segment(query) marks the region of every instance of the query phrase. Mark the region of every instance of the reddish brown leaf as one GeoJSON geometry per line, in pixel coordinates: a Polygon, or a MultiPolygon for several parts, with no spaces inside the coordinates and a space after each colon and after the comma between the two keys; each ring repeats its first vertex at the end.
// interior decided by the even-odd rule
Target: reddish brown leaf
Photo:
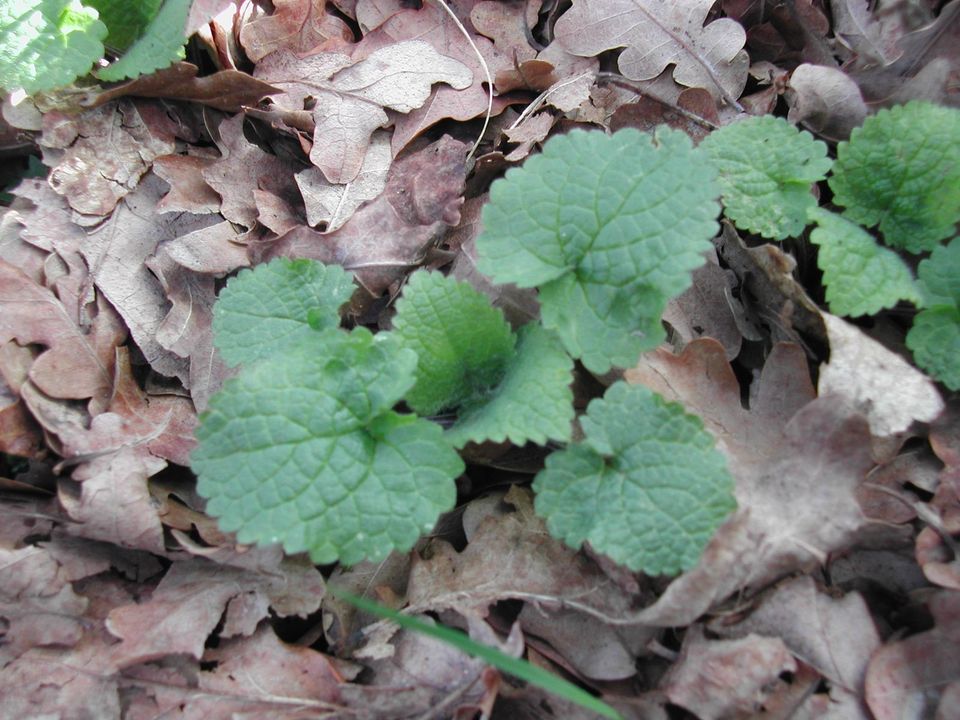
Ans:
{"type": "Polygon", "coordinates": [[[956,701],[960,677],[960,591],[944,591],[932,598],[929,606],[937,623],[932,629],[884,646],[872,658],[866,677],[866,700],[876,720],[897,720],[907,717],[934,717],[947,719],[956,717],[956,701]]]}
{"type": "Polygon", "coordinates": [[[448,225],[459,223],[465,173],[464,158],[467,146],[446,136],[440,140],[395,162],[383,193],[365,206],[337,231],[325,235],[305,226],[295,229],[262,249],[264,259],[277,256],[306,257],[339,264],[354,271],[359,281],[375,296],[381,295],[385,289],[421,262],[427,250],[448,225]]]}
{"type": "Polygon", "coordinates": [[[81,103],[86,106],[97,107],[116,99],[127,96],[168,99],[195,102],[230,113],[239,112],[244,106],[255,106],[260,99],[270,94],[277,92],[276,88],[243,72],[233,69],[228,69],[198,78],[198,66],[185,62],[178,62],[166,68],[107,89],[89,94],[81,103]]]}
{"type": "Polygon", "coordinates": [[[691,711],[699,718],[709,720],[755,714],[760,710],[767,696],[776,684],[780,673],[796,671],[797,665],[781,639],[750,635],[738,640],[706,640],[701,626],[693,626],[687,631],[680,659],[668,672],[660,686],[672,702],[691,711]]]}
{"type": "Polygon", "coordinates": [[[30,378],[46,393],[57,398],[80,399],[92,398],[96,402],[104,405],[112,390],[114,348],[124,338],[116,316],[109,307],[101,306],[88,331],[84,331],[49,290],[39,286],[18,269],[0,260],[0,304],[3,308],[0,318],[0,344],[13,339],[22,345],[36,343],[47,346],[30,369],[30,378]]]}
{"type": "Polygon", "coordinates": [[[157,212],[186,212],[201,214],[219,211],[221,203],[220,195],[203,179],[202,173],[215,159],[205,156],[165,155],[154,159],[154,172],[169,185],[169,191],[157,205],[157,212]]]}
{"type": "Polygon", "coordinates": [[[326,10],[326,0],[274,0],[274,10],[271,15],[257,19],[243,26],[240,33],[240,41],[249,58],[256,62],[276,50],[285,49],[301,55],[308,54],[321,46],[328,51],[352,42],[353,35],[346,23],[326,10]]]}
{"type": "Polygon", "coordinates": [[[52,167],[49,178],[51,187],[66,198],[72,208],[81,214],[108,215],[120,199],[136,188],[142,175],[148,171],[154,158],[174,151],[178,127],[159,104],[148,101],[133,101],[124,99],[86,112],[79,116],[70,116],[54,112],[44,114],[44,128],[40,143],[45,149],[45,163],[52,167]]]}

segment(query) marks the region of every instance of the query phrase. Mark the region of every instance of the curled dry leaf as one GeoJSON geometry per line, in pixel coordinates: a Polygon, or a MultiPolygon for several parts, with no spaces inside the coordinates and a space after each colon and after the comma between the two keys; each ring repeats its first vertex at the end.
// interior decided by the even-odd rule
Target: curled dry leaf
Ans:
{"type": "Polygon", "coordinates": [[[264,96],[277,92],[277,88],[235,69],[227,69],[197,78],[199,68],[191,63],[179,62],[168,67],[109,88],[91,93],[81,101],[81,105],[95,108],[122,97],[144,97],[196,102],[221,111],[235,113],[247,106],[254,106],[264,96]]]}
{"type": "Polygon", "coordinates": [[[800,123],[813,132],[829,140],[846,140],[854,128],[861,125],[868,111],[857,84],[847,74],[836,68],[821,65],[803,64],[795,69],[791,77],[786,95],[790,107],[788,118],[792,123],[800,123]]]}

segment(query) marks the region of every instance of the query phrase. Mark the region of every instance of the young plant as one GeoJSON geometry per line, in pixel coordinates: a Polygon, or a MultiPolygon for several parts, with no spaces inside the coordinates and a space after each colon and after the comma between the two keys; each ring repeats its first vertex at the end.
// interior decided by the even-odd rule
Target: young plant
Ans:
{"type": "Polygon", "coordinates": [[[22,91],[27,95],[54,90],[90,73],[93,65],[104,56],[107,47],[116,52],[125,52],[118,60],[93,72],[102,81],[118,81],[161,69],[184,57],[184,32],[192,0],[167,0],[161,4],[159,0],[132,3],[118,0],[0,0],[0,88],[9,92],[22,91]]]}
{"type": "Polygon", "coordinates": [[[823,273],[827,302],[834,313],[851,316],[869,315],[907,300],[921,309],[906,340],[918,365],[951,389],[960,389],[960,329],[955,290],[957,275],[942,274],[939,268],[949,268],[955,253],[956,238],[945,246],[941,243],[954,236],[960,216],[960,111],[923,102],[913,102],[878,112],[852,133],[850,140],[839,144],[828,183],[842,214],[817,206],[810,188],[832,168],[820,142],[777,119],[754,118],[716,130],[702,142],[720,172],[726,214],[740,228],[777,239],[799,235],[807,223],[816,223],[809,239],[819,247],[818,264],[823,273]],[[918,280],[898,251],[913,253],[932,252],[930,258],[919,263],[918,280]],[[876,227],[884,244],[879,244],[867,229],[876,227]]]}
{"type": "MultiPolygon", "coordinates": [[[[543,163],[536,158],[493,185],[479,246],[481,264],[501,280],[539,287],[544,320],[513,331],[487,298],[467,284],[426,270],[412,274],[398,302],[392,330],[373,335],[365,329],[340,330],[338,310],[350,293],[349,277],[341,268],[304,260],[277,260],[240,273],[228,282],[214,309],[215,342],[228,365],[241,365],[239,375],[226,383],[202,418],[192,462],[209,512],[242,542],[281,543],[287,552],[308,551],[315,562],[378,560],[391,550],[407,550],[455,500],[454,481],[464,465],[454,450],[473,440],[521,443],[571,440],[573,354],[595,371],[627,366],[662,336],[658,318],[671,297],[685,289],[716,226],[717,205],[711,166],[683,134],[661,128],[654,137],[631,130],[613,134],[575,132],[546,142],[543,163]],[[392,409],[402,400],[419,415],[455,414],[449,428],[392,409]]],[[[555,535],[577,548],[585,541],[626,566],[655,574],[677,573],[694,565],[713,532],[735,506],[729,472],[699,420],[649,391],[616,382],[581,421],[587,438],[551,455],[535,482],[538,509],[555,535]]]]}

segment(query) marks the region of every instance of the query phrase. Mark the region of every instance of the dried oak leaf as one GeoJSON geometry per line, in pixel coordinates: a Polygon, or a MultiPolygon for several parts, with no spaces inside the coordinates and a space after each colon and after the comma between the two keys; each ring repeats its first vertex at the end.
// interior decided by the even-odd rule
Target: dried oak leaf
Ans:
{"type": "Polygon", "coordinates": [[[427,250],[447,227],[459,223],[465,177],[466,144],[445,136],[439,140],[396,161],[391,168],[385,190],[375,199],[363,207],[335,232],[324,234],[302,225],[273,241],[252,249],[260,261],[279,256],[297,258],[304,257],[341,265],[354,272],[360,283],[376,296],[422,261],[427,250]]]}
{"type": "Polygon", "coordinates": [[[277,92],[276,88],[243,72],[233,69],[222,70],[202,77],[197,77],[199,70],[198,66],[185,62],[178,62],[168,67],[106,89],[93,92],[81,100],[81,106],[98,107],[108,102],[125,96],[157,98],[195,102],[226,112],[235,113],[247,106],[254,106],[264,96],[277,92]]]}
{"type": "Polygon", "coordinates": [[[166,109],[157,102],[122,100],[71,117],[58,112],[45,113],[43,120],[43,133],[39,141],[44,151],[44,163],[51,167],[49,182],[51,187],[66,198],[72,208],[81,214],[108,215],[120,200],[135,188],[155,157],[173,152],[180,125],[172,120],[166,109]]]}
{"type": "Polygon", "coordinates": [[[810,130],[829,140],[844,140],[849,138],[851,131],[862,124],[869,110],[856,84],[848,74],[836,68],[822,65],[803,64],[795,69],[790,79],[786,97],[790,106],[788,118],[793,123],[801,123],[810,130]]]}
{"type": "MultiPolygon", "coordinates": [[[[110,633],[122,640],[111,649],[111,660],[119,667],[125,667],[177,654],[189,655],[199,660],[203,657],[206,640],[226,613],[229,622],[234,604],[241,603],[240,612],[247,613],[251,605],[260,609],[265,617],[271,605],[280,616],[307,615],[318,609],[323,592],[323,579],[316,571],[298,576],[280,571],[271,573],[248,571],[197,558],[174,563],[148,598],[141,602],[115,607],[107,617],[106,626],[110,633]],[[258,602],[261,595],[266,600],[258,602]]],[[[248,617],[238,627],[249,630],[257,624],[248,617]]]]}
{"type": "Polygon", "coordinates": [[[17,268],[0,260],[0,346],[13,339],[21,345],[38,344],[46,347],[30,368],[29,378],[45,393],[55,398],[72,399],[94,399],[94,405],[104,406],[110,396],[113,385],[114,348],[125,339],[122,325],[111,307],[100,305],[88,328],[82,328],[50,290],[39,285],[17,268]]]}
{"type": "Polygon", "coordinates": [[[435,542],[429,559],[414,558],[406,590],[409,604],[419,611],[452,609],[466,616],[486,614],[488,606],[507,599],[519,599],[528,602],[519,619],[524,632],[546,641],[582,674],[593,679],[621,679],[635,674],[635,658],[652,635],[649,628],[609,626],[603,618],[620,616],[628,612],[636,600],[635,595],[619,587],[589,558],[573,551],[548,535],[542,520],[534,514],[530,492],[514,487],[502,499],[501,504],[492,504],[475,528],[471,517],[468,544],[459,554],[445,542],[435,542]],[[583,637],[593,638],[586,644],[583,637]]]}
{"type": "Polygon", "coordinates": [[[137,385],[132,375],[126,350],[118,350],[114,391],[108,411],[98,414],[91,419],[46,396],[29,383],[22,387],[23,397],[33,415],[47,432],[53,447],[68,463],[77,465],[72,475],[73,482],[61,481],[59,491],[60,502],[74,522],[66,527],[71,534],[109,542],[128,548],[143,549],[162,554],[164,550],[163,533],[156,506],[149,493],[147,479],[166,467],[167,461],[187,466],[190,450],[194,447],[193,430],[196,422],[194,409],[189,399],[174,396],[148,397],[137,385]]]}
{"type": "Polygon", "coordinates": [[[267,153],[246,139],[243,128],[245,119],[243,113],[221,121],[215,141],[222,156],[201,170],[202,177],[221,197],[220,211],[224,218],[249,228],[253,227],[258,215],[254,194],[255,189],[263,189],[281,196],[298,194],[292,175],[299,169],[273,155],[267,153]]]}
{"type": "Polygon", "coordinates": [[[220,195],[204,180],[202,172],[214,162],[215,158],[202,155],[165,155],[155,158],[153,167],[155,174],[169,185],[169,191],[157,205],[157,212],[187,212],[197,214],[219,212],[221,205],[220,195]]]}
{"type": "Polygon", "coordinates": [[[896,720],[909,717],[955,718],[960,688],[960,591],[943,591],[932,597],[929,604],[935,623],[932,629],[884,646],[872,658],[866,674],[866,700],[870,710],[877,720],[896,720]]]}
{"type": "Polygon", "coordinates": [[[673,581],[655,604],[633,617],[634,621],[667,626],[685,625],[734,592],[745,589],[755,591],[786,574],[825,561],[829,553],[847,547],[867,523],[856,498],[856,490],[874,464],[871,454],[869,426],[863,417],[850,413],[845,404],[829,397],[814,400],[803,351],[796,345],[778,344],[766,361],[748,411],[741,406],[739,385],[719,343],[707,338],[691,342],[678,357],[662,349],[644,355],[639,366],[626,372],[627,381],[644,384],[700,416],[726,456],[735,481],[738,510],[717,532],[704,552],[699,564],[673,581]]]}
{"type": "Polygon", "coordinates": [[[653,0],[575,0],[572,7],[555,24],[556,39],[568,50],[576,55],[593,56],[607,50],[625,47],[618,59],[618,66],[625,77],[635,80],[651,80],[673,64],[673,79],[682,86],[705,88],[715,97],[721,97],[732,106],[746,84],[749,60],[744,47],[746,35],[740,24],[728,18],[722,18],[703,25],[713,4],[712,0],[681,0],[674,2],[657,2],[653,0]]]}
{"type": "Polygon", "coordinates": [[[937,418],[944,409],[944,403],[933,381],[896,353],[869,337],[862,330],[838,317],[823,313],[830,344],[830,361],[821,365],[818,386],[819,396],[833,395],[843,399],[853,408],[867,417],[874,435],[881,437],[906,431],[914,421],[929,422],[937,418]]]}
{"type": "Polygon", "coordinates": [[[344,184],[353,181],[362,169],[372,133],[389,123],[388,109],[404,114],[421,107],[429,99],[434,83],[444,83],[456,88],[468,87],[472,79],[469,68],[457,60],[440,53],[428,43],[419,39],[396,42],[370,50],[366,55],[359,54],[359,46],[352,57],[335,53],[324,53],[301,59],[286,51],[277,53],[261,62],[256,71],[256,75],[283,89],[287,94],[274,99],[274,103],[287,110],[303,110],[309,99],[314,126],[310,160],[331,183],[344,184]]]}
{"type": "Polygon", "coordinates": [[[300,55],[308,54],[321,46],[325,49],[332,49],[352,42],[353,34],[349,27],[343,20],[327,11],[327,0],[273,0],[274,10],[272,14],[254,20],[243,25],[240,31],[240,42],[251,61],[258,62],[272,52],[284,49],[300,55]]]}
{"type": "Polygon", "coordinates": [[[169,300],[161,282],[144,263],[157,253],[162,244],[179,236],[214,224],[218,221],[213,215],[157,214],[157,205],[164,191],[164,183],[151,173],[122,202],[110,217],[90,232],[81,249],[96,286],[124,319],[134,340],[149,364],[161,375],[178,378],[190,388],[190,360],[165,347],[158,335],[170,311],[169,300]]]}
{"type": "Polygon", "coordinates": [[[871,656],[881,645],[880,637],[864,599],[855,592],[838,598],[819,589],[813,579],[808,576],[785,581],[759,599],[755,608],[746,618],[733,624],[726,624],[719,620],[710,624],[710,629],[724,637],[740,638],[750,634],[781,638],[796,658],[811,666],[832,683],[858,696],[862,696],[864,678],[871,656]]]}
{"type": "Polygon", "coordinates": [[[77,642],[83,634],[83,615],[87,607],[87,599],[75,593],[66,573],[48,550],[30,545],[18,548],[0,547],[0,616],[4,622],[3,643],[0,647],[0,668],[33,647],[44,646],[70,646],[77,642]]]}
{"type": "Polygon", "coordinates": [[[679,660],[667,672],[659,685],[672,703],[685,708],[704,720],[718,720],[731,717],[752,716],[760,711],[766,698],[775,687],[780,673],[796,671],[797,664],[780,638],[764,637],[752,634],[737,640],[709,640],[705,638],[702,626],[695,625],[687,630],[679,660]]]}
{"type": "MultiPolygon", "coordinates": [[[[394,115],[393,154],[397,155],[409,142],[429,127],[444,119],[468,120],[486,113],[489,98],[484,71],[477,58],[477,51],[483,56],[492,78],[499,72],[513,67],[512,60],[500,54],[489,40],[483,36],[471,35],[476,51],[443,9],[431,3],[424,3],[420,10],[406,9],[396,12],[364,37],[351,53],[353,58],[366,57],[378,50],[400,42],[414,39],[428,43],[441,55],[457,61],[467,69],[470,77],[464,84],[436,87],[427,99],[410,112],[394,115]]],[[[463,3],[460,18],[463,23],[469,22],[469,10],[473,3],[463,3]]],[[[498,114],[506,106],[505,102],[494,98],[493,114],[498,114]]]]}

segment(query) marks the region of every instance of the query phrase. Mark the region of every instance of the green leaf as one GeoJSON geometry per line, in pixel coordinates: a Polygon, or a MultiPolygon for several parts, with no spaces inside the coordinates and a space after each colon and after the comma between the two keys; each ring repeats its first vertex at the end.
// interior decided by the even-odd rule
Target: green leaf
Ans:
{"type": "Polygon", "coordinates": [[[411,408],[423,415],[431,415],[445,409],[454,408],[476,396],[485,394],[502,379],[507,365],[514,353],[515,339],[501,311],[492,307],[487,297],[475,290],[467,283],[448,278],[437,272],[418,271],[411,275],[397,306],[397,313],[393,320],[394,332],[403,346],[414,350],[419,358],[416,374],[416,383],[405,399],[411,408]]]}
{"type": "Polygon", "coordinates": [[[918,275],[925,306],[947,305],[960,308],[960,235],[946,245],[941,245],[934,249],[929,258],[920,262],[918,266],[918,275]]]}
{"type": "Polygon", "coordinates": [[[523,167],[511,169],[491,187],[490,201],[483,209],[484,232],[478,237],[479,268],[500,283],[514,283],[521,287],[539,286],[543,324],[557,332],[567,350],[595,372],[605,372],[612,364],[629,366],[641,351],[657,346],[663,336],[658,321],[668,301],[690,286],[690,272],[703,263],[703,254],[716,230],[719,207],[713,166],[682,132],[660,127],[653,136],[628,128],[611,135],[575,130],[547,141],[541,154],[528,159],[523,167]],[[614,338],[615,348],[596,344],[614,338]]]}
{"type": "Polygon", "coordinates": [[[838,143],[836,162],[829,182],[836,204],[845,207],[844,216],[867,227],[878,225],[886,244],[915,253],[932,250],[940,240],[951,237],[960,218],[960,110],[917,101],[883,110],[865,121],[862,127],[854,130],[849,141],[838,143]]]}
{"type": "Polygon", "coordinates": [[[308,337],[320,330],[338,327],[340,320],[339,309],[351,296],[353,289],[351,276],[339,266],[323,264],[312,260],[279,258],[251,269],[245,269],[227,283],[214,307],[213,324],[215,343],[226,363],[231,366],[251,362],[272,355],[297,351],[308,337]]]}
{"type": "Polygon", "coordinates": [[[87,4],[98,11],[100,18],[106,25],[108,29],[108,34],[105,43],[110,49],[121,52],[127,49],[145,30],[158,13],[164,0],[138,0],[134,3],[127,0],[86,0],[87,4]]]}
{"type": "Polygon", "coordinates": [[[354,595],[331,584],[328,589],[335,595],[364,612],[390,620],[403,628],[435,638],[480,659],[502,671],[564,699],[610,720],[622,720],[622,716],[613,708],[579,687],[544,669],[521,659],[510,656],[495,648],[478,643],[460,631],[441,625],[427,623],[409,615],[405,615],[365,598],[354,595]]]}
{"type": "Polygon", "coordinates": [[[545,469],[534,478],[536,512],[545,518],[550,532],[576,549],[585,541],[616,562],[651,575],[678,573],[694,566],[714,532],[736,505],[732,492],[733,482],[723,458],[699,419],[642,386],[616,382],[601,399],[593,400],[581,421],[585,440],[547,457],[545,469]]]}
{"type": "Polygon", "coordinates": [[[925,307],[915,318],[913,325],[906,337],[906,344],[911,351],[918,366],[952,390],[960,390],[960,282],[960,237],[956,237],[947,245],[937,247],[928,259],[921,262],[918,267],[918,276],[925,307]]]}
{"type": "Polygon", "coordinates": [[[184,58],[185,30],[192,0],[165,0],[163,6],[150,23],[143,34],[120,59],[95,73],[100,80],[111,82],[132,78],[164,68],[184,58]]]}
{"type": "Polygon", "coordinates": [[[807,211],[817,205],[811,191],[811,185],[824,179],[833,161],[827,157],[827,146],[805,131],[801,132],[782,118],[763,116],[755,117],[720,128],[706,137],[701,144],[718,169],[725,213],[739,228],[778,240],[800,235],[807,223],[807,211]]]}
{"type": "Polygon", "coordinates": [[[405,400],[420,414],[431,415],[446,409],[459,409],[457,422],[447,431],[447,439],[457,447],[484,440],[545,443],[548,439],[569,440],[574,413],[570,386],[573,363],[555,336],[532,323],[521,330],[519,344],[500,310],[492,307],[488,298],[468,284],[435,272],[419,271],[411,275],[397,306],[393,332],[402,345],[418,353],[417,381],[405,400]]]}
{"type": "Polygon", "coordinates": [[[938,306],[921,311],[915,318],[913,325],[905,338],[907,346],[912,352],[914,359],[918,366],[952,390],[960,390],[960,311],[957,307],[938,306]]]}
{"type": "Polygon", "coordinates": [[[486,396],[470,400],[461,407],[457,421],[447,432],[447,439],[457,447],[473,442],[509,440],[518,446],[530,441],[543,445],[547,440],[570,441],[574,416],[573,395],[571,388],[573,363],[556,336],[538,324],[531,323],[520,329],[516,354],[508,365],[503,380],[486,396]]]}
{"type": "Polygon", "coordinates": [[[878,244],[871,235],[858,225],[824,209],[814,208],[810,213],[810,219],[815,221],[819,226],[811,232],[810,240],[819,247],[818,264],[823,272],[823,281],[826,286],[826,299],[833,313],[848,316],[872,315],[885,308],[893,307],[899,300],[907,300],[919,304],[919,294],[910,269],[895,251],[878,244]]]}
{"type": "Polygon", "coordinates": [[[386,335],[376,338],[362,328],[348,334],[336,328],[304,337],[301,351],[277,354],[244,369],[238,377],[228,381],[212,400],[196,433],[199,444],[190,461],[199,478],[198,492],[208,499],[207,509],[225,531],[236,531],[239,543],[282,544],[286,553],[308,552],[315,563],[379,561],[393,550],[409,550],[421,534],[430,531],[440,513],[453,507],[456,493],[453,480],[463,471],[463,462],[443,438],[439,425],[390,410],[413,383],[416,356],[386,335]]]}
{"type": "Polygon", "coordinates": [[[0,40],[0,87],[11,92],[21,88],[28,94],[51,90],[71,83],[79,76],[88,74],[93,64],[104,55],[103,39],[107,36],[107,27],[99,20],[96,10],[84,6],[77,0],[0,0],[0,26],[3,30],[0,40]]]}

